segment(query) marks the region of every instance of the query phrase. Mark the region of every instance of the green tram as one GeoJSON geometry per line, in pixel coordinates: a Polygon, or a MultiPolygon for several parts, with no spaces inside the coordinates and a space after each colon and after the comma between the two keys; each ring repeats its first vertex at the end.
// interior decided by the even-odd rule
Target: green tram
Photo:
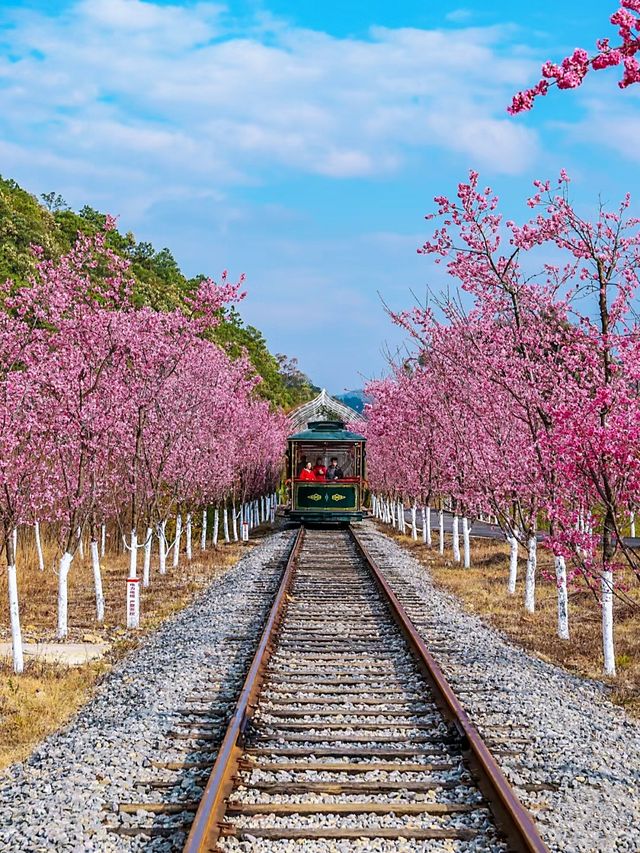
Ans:
{"type": "Polygon", "coordinates": [[[310,421],[305,430],[292,435],[288,438],[287,481],[290,491],[289,518],[305,523],[348,523],[362,520],[366,470],[365,437],[346,429],[343,421],[310,421]]]}

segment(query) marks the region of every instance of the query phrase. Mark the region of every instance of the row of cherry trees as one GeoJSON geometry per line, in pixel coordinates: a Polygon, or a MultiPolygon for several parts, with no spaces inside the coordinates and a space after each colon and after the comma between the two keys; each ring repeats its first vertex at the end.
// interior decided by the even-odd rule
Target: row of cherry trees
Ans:
{"type": "Polygon", "coordinates": [[[81,234],[70,253],[57,262],[41,259],[28,286],[17,289],[10,280],[1,286],[4,310],[0,314],[0,521],[7,568],[15,670],[23,669],[15,553],[15,530],[22,525],[33,526],[40,555],[40,523],[47,522],[58,538],[58,636],[68,633],[67,592],[69,570],[87,531],[90,538],[98,619],[104,616],[98,542],[105,520],[115,520],[130,553],[130,577],[136,577],[140,551],[144,551],[144,573],[147,583],[152,539],[157,536],[160,572],[165,572],[169,544],[166,538],[168,516],[177,513],[174,554],[179,554],[183,512],[186,516],[187,549],[191,548],[191,513],[204,506],[221,504],[228,540],[227,500],[246,502],[275,490],[286,436],[286,420],[254,395],[255,379],[246,359],[231,360],[222,349],[207,339],[207,330],[217,323],[224,305],[242,298],[241,283],[202,281],[180,311],[161,312],[135,305],[126,262],[106,247],[106,232],[90,237],[81,234]]]}
{"type": "Polygon", "coordinates": [[[519,543],[528,551],[524,606],[534,611],[538,539],[553,553],[558,594],[558,635],[569,638],[567,584],[581,577],[601,602],[605,672],[614,675],[613,596],[624,597],[623,571],[640,578],[640,558],[623,540],[629,514],[640,493],[640,327],[635,308],[640,266],[640,221],[629,214],[629,197],[612,211],[602,205],[594,222],[582,218],[569,201],[567,176],[562,174],[556,186],[539,182],[528,204],[534,213],[522,224],[504,220],[492,190],[480,188],[477,173],[458,187],[457,198],[436,197],[436,230],[420,251],[445,264],[454,290],[442,304],[397,315],[393,319],[411,332],[418,351],[387,379],[372,384],[367,429],[370,485],[377,495],[376,512],[390,520],[398,498],[428,506],[446,503],[454,513],[454,549],[457,541],[457,517],[462,517],[467,541],[467,523],[484,513],[496,517],[511,545],[509,590],[514,593],[519,543]]]}

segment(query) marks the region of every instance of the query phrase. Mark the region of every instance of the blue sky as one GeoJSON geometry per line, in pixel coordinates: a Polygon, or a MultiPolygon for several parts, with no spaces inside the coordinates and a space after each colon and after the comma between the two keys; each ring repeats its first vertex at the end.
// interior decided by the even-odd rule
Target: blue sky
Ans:
{"type": "Polygon", "coordinates": [[[385,372],[386,353],[402,343],[386,317],[379,297],[395,308],[412,305],[414,294],[442,286],[441,273],[414,251],[428,233],[423,217],[434,194],[451,193],[471,167],[503,195],[509,215],[519,216],[534,177],[554,177],[563,166],[572,175],[575,198],[584,211],[596,205],[599,195],[614,200],[628,188],[637,195],[640,154],[640,95],[617,90],[617,71],[596,74],[578,92],[552,94],[527,116],[511,119],[504,110],[513,92],[536,80],[543,59],[558,59],[578,45],[590,47],[606,30],[616,2],[427,2],[272,0],[223,3],[104,0],[0,2],[0,174],[13,177],[35,194],[56,190],[76,209],[86,203],[119,215],[121,227],[160,247],[169,246],[187,274],[247,273],[249,294],[241,313],[265,332],[272,350],[295,355],[314,380],[336,393],[385,372]]]}

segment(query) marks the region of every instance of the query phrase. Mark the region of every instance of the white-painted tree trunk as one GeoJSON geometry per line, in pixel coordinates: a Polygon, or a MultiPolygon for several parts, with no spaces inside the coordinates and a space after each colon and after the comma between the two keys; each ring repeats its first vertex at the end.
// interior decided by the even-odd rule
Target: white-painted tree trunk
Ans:
{"type": "Polygon", "coordinates": [[[68,576],[73,556],[70,552],[65,552],[60,559],[59,563],[58,582],[58,615],[57,636],[61,639],[65,638],[68,634],[68,576]]]}
{"type": "Polygon", "coordinates": [[[146,532],[146,536],[144,546],[143,575],[142,585],[146,588],[150,585],[151,555],[152,551],[153,532],[151,527],[147,527],[146,532]]]}
{"type": "Polygon", "coordinates": [[[405,509],[403,500],[398,500],[398,513],[400,525],[400,532],[405,535],[406,530],[405,509]]]}
{"type": "Polygon", "coordinates": [[[102,522],[101,527],[101,541],[100,554],[104,559],[106,548],[106,524],[102,522]]]}
{"type": "Polygon", "coordinates": [[[428,505],[422,507],[423,531],[423,543],[430,547],[431,547],[432,543],[431,514],[431,507],[428,505]]]}
{"type": "Polygon", "coordinates": [[[232,526],[233,538],[234,542],[238,542],[238,526],[237,524],[238,516],[236,512],[236,506],[235,501],[232,504],[232,526]]]}
{"type": "Polygon", "coordinates": [[[159,546],[159,571],[160,575],[166,575],[166,569],[167,546],[166,533],[166,520],[164,520],[158,524],[156,530],[159,546]]]}
{"type": "Polygon", "coordinates": [[[92,566],[96,607],[96,618],[99,623],[104,622],[104,600],[100,562],[98,540],[92,539],[90,545],[91,560],[92,566]]]}
{"type": "Polygon", "coordinates": [[[212,539],[213,548],[217,547],[219,531],[219,511],[218,507],[215,507],[214,512],[213,524],[212,539]]]}
{"type": "Polygon", "coordinates": [[[605,674],[613,677],[616,673],[613,628],[613,575],[612,571],[603,571],[601,579],[602,605],[602,632],[605,674]]]}
{"type": "Polygon", "coordinates": [[[471,564],[470,535],[471,526],[467,517],[463,515],[462,521],[463,543],[463,564],[465,569],[470,568],[471,564]]]}
{"type": "Polygon", "coordinates": [[[508,587],[508,592],[512,595],[516,593],[516,588],[518,565],[518,541],[516,537],[512,535],[507,538],[510,548],[509,574],[508,587]]]}
{"type": "Polygon", "coordinates": [[[223,508],[223,523],[224,539],[226,544],[230,543],[229,529],[228,516],[228,511],[226,503],[223,508]]]}
{"type": "Polygon", "coordinates": [[[635,512],[631,512],[630,515],[630,534],[632,538],[636,538],[636,529],[635,516],[635,512]]]}
{"type": "Polygon", "coordinates": [[[528,551],[525,582],[525,611],[532,613],[535,611],[535,591],[537,563],[537,540],[534,532],[529,538],[528,543],[528,551]]]}
{"type": "Polygon", "coordinates": [[[78,552],[79,556],[82,561],[84,560],[84,544],[81,527],[78,525],[77,532],[78,548],[78,552]]]}
{"type": "Polygon", "coordinates": [[[132,529],[130,543],[130,557],[129,578],[133,579],[137,577],[137,554],[138,550],[137,531],[136,529],[132,529]]]}
{"type": "Polygon", "coordinates": [[[444,543],[445,545],[444,536],[444,512],[442,508],[439,511],[439,553],[444,556],[444,543]]]}
{"type": "Polygon", "coordinates": [[[201,538],[200,547],[201,551],[206,551],[207,545],[207,508],[204,508],[202,514],[202,521],[201,538]]]}
{"type": "Polygon", "coordinates": [[[390,510],[391,524],[394,529],[396,528],[396,504],[395,500],[390,500],[390,510]]]}
{"type": "Polygon", "coordinates": [[[34,529],[35,541],[38,559],[38,565],[40,571],[44,571],[45,566],[44,561],[41,539],[39,522],[35,521],[34,525],[34,529]]]}
{"type": "Polygon", "coordinates": [[[192,558],[192,516],[191,512],[187,512],[186,517],[186,557],[190,562],[192,558]]]}
{"type": "Polygon", "coordinates": [[[13,669],[16,674],[22,673],[24,668],[22,636],[21,633],[17,579],[17,572],[15,564],[7,566],[8,580],[8,589],[10,620],[12,640],[12,647],[13,669]]]}
{"type": "Polygon", "coordinates": [[[417,507],[414,501],[411,507],[411,535],[413,540],[417,540],[417,507]]]}
{"type": "Polygon", "coordinates": [[[175,539],[173,551],[173,560],[172,562],[173,568],[177,568],[179,564],[182,530],[182,516],[179,512],[176,517],[175,539]]]}
{"type": "Polygon", "coordinates": [[[554,560],[557,586],[557,632],[560,639],[569,640],[569,635],[568,598],[566,564],[564,556],[556,555],[554,560]]]}
{"type": "Polygon", "coordinates": [[[459,519],[458,515],[454,513],[452,523],[452,547],[453,559],[456,563],[461,561],[459,527],[459,519]]]}

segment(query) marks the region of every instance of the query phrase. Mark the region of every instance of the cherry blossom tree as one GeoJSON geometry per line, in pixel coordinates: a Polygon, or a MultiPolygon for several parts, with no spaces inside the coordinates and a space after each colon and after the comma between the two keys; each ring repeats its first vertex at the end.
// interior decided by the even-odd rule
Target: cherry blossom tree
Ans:
{"type": "MultiPolygon", "coordinates": [[[[623,562],[638,575],[640,562],[622,538],[628,510],[637,498],[639,405],[637,356],[640,333],[633,308],[640,266],[640,222],[628,214],[628,197],[614,211],[601,207],[594,222],[581,218],[569,202],[568,177],[563,174],[555,187],[538,181],[529,205],[536,213],[521,225],[503,219],[491,189],[479,189],[477,174],[472,172],[468,183],[459,184],[457,199],[436,198],[438,225],[420,251],[446,263],[449,275],[473,301],[470,309],[454,296],[441,306],[441,320],[422,308],[394,316],[417,340],[417,352],[408,383],[424,386],[435,403],[427,412],[438,439],[435,443],[430,433],[412,441],[436,453],[440,489],[466,515],[488,510],[496,515],[512,544],[510,589],[514,589],[518,539],[528,552],[525,592],[526,610],[534,611],[538,536],[553,553],[558,596],[558,634],[568,638],[567,584],[580,575],[602,602],[604,671],[614,675],[613,596],[624,594],[614,579],[623,562]],[[538,275],[531,275],[540,251],[558,256],[559,264],[540,263],[538,275]]],[[[410,401],[417,392],[403,390],[404,376],[393,375],[393,386],[370,387],[375,399],[370,409],[371,465],[377,483],[403,489],[397,478],[408,475],[384,444],[396,444],[409,419],[415,427],[410,401]],[[389,417],[387,401],[392,399],[399,414],[389,417]]]]}
{"type": "MultiPolygon", "coordinates": [[[[242,488],[253,500],[275,485],[286,437],[285,418],[255,396],[256,380],[247,358],[232,359],[208,337],[224,306],[241,298],[241,282],[230,283],[225,272],[219,284],[205,278],[184,299],[183,308],[165,313],[133,304],[127,262],[107,249],[106,236],[113,223],[108,219],[105,231],[92,236],[80,235],[69,253],[56,262],[40,259],[35,273],[24,288],[5,282],[2,294],[4,310],[0,315],[0,348],[3,368],[0,377],[0,516],[6,557],[15,671],[23,668],[15,555],[15,530],[19,524],[46,521],[58,535],[58,635],[62,638],[68,634],[68,574],[85,528],[89,528],[98,621],[104,617],[98,538],[98,524],[108,516],[119,518],[130,553],[129,576],[136,578],[138,548],[144,547],[144,581],[149,582],[153,525],[163,529],[169,512],[184,505],[190,512],[211,499],[224,500],[242,488]],[[137,541],[144,525],[144,539],[137,541]]],[[[161,572],[167,544],[160,542],[161,572]]]]}

